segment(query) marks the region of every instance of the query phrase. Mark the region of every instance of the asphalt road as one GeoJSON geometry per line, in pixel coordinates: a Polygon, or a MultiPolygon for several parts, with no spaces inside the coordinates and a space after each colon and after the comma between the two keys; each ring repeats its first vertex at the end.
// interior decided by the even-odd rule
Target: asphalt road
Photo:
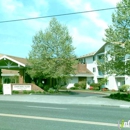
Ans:
{"type": "Polygon", "coordinates": [[[87,105],[80,105],[54,104],[36,103],[22,102],[18,102],[0,101],[0,130],[118,130],[118,121],[123,119],[126,121],[130,120],[130,110],[129,108],[109,107],[105,106],[87,105]]]}

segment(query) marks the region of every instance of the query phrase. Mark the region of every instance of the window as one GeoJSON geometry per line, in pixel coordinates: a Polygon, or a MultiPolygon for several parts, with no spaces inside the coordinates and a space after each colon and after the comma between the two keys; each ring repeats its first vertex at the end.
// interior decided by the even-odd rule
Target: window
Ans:
{"type": "Polygon", "coordinates": [[[107,80],[106,85],[109,85],[109,81],[108,82],[107,80]]]}
{"type": "Polygon", "coordinates": [[[81,58],[83,59],[79,59],[79,61],[81,64],[85,64],[86,62],[85,58],[81,58]]]}
{"type": "Polygon", "coordinates": [[[83,62],[81,63],[85,64],[85,58],[83,58],[83,62]]]}
{"type": "Polygon", "coordinates": [[[100,75],[104,75],[104,73],[100,66],[98,66],[98,74],[100,75]]]}
{"type": "Polygon", "coordinates": [[[93,61],[95,61],[95,56],[93,56],[93,61]]]}
{"type": "Polygon", "coordinates": [[[99,58],[97,59],[101,60],[102,59],[102,55],[101,55],[97,57],[99,58]]]}
{"type": "Polygon", "coordinates": [[[94,72],[96,72],[96,68],[94,66],[93,71],[94,72]]]}

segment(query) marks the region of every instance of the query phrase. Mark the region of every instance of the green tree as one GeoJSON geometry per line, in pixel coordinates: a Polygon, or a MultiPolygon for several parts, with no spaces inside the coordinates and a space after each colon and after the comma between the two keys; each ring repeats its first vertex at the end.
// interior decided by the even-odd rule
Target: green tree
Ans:
{"type": "Polygon", "coordinates": [[[41,77],[53,79],[57,79],[57,81],[69,78],[70,74],[74,74],[74,67],[73,67],[76,63],[76,57],[74,53],[75,48],[72,45],[72,38],[69,34],[68,30],[66,26],[62,25],[58,22],[56,18],[52,18],[52,19],[49,24],[49,27],[43,32],[44,31],[39,31],[33,38],[33,42],[31,51],[30,51],[28,60],[30,69],[27,70],[28,74],[32,76],[30,77],[41,77]]]}
{"type": "Polygon", "coordinates": [[[113,14],[112,15],[112,25],[109,26],[107,30],[106,28],[106,35],[105,39],[103,39],[107,44],[109,48],[109,52],[108,50],[104,58],[105,62],[106,63],[99,63],[101,66],[102,70],[110,74],[124,75],[125,74],[130,75],[130,60],[125,61],[126,57],[128,59],[130,55],[129,56],[130,52],[130,0],[123,0],[117,4],[117,8],[113,14]]]}

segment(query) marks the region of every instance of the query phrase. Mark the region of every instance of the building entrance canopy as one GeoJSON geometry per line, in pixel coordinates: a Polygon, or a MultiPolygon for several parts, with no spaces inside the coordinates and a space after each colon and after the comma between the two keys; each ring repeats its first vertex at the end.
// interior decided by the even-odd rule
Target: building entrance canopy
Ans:
{"type": "Polygon", "coordinates": [[[3,75],[2,72],[7,72],[8,69],[9,70],[17,70],[19,74],[19,83],[24,83],[25,71],[27,63],[27,60],[24,58],[17,57],[8,55],[0,54],[0,81],[1,83],[2,75],[3,75]],[[2,70],[6,70],[6,71],[4,71],[2,70]]]}

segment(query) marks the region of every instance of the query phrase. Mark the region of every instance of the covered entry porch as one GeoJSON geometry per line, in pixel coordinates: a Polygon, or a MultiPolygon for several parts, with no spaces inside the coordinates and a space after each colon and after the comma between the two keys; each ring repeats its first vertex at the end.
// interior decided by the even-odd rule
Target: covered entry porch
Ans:
{"type": "Polygon", "coordinates": [[[0,54],[0,83],[20,83],[20,84],[24,83],[28,80],[27,75],[25,72],[26,70],[27,61],[26,59],[13,56],[6,55],[0,54]]]}

